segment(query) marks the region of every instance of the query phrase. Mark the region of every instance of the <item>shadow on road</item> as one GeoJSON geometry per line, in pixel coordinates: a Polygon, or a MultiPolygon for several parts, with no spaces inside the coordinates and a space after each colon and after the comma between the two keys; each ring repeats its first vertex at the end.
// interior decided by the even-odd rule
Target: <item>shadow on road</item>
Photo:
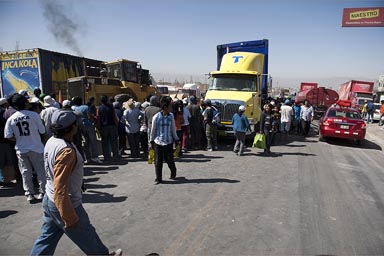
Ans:
{"type": "Polygon", "coordinates": [[[329,138],[325,140],[325,144],[326,143],[333,145],[347,147],[351,147],[356,148],[356,147],[364,149],[370,149],[377,150],[381,151],[382,150],[381,146],[373,142],[366,139],[363,141],[362,145],[358,145],[356,141],[350,140],[341,139],[337,138],[329,138]]]}
{"type": "Polygon", "coordinates": [[[221,156],[209,156],[202,154],[184,153],[181,157],[177,158],[175,158],[175,161],[180,162],[208,162],[212,160],[212,159],[225,158],[221,156]]]}
{"type": "Polygon", "coordinates": [[[174,180],[163,180],[162,183],[165,184],[176,184],[195,183],[199,184],[204,183],[236,183],[240,182],[239,180],[235,180],[220,178],[201,179],[188,179],[184,177],[178,177],[174,180]]]}
{"type": "Polygon", "coordinates": [[[6,218],[11,215],[13,215],[19,212],[15,211],[16,210],[3,210],[1,211],[0,212],[0,219],[6,218]]]}
{"type": "MultiPolygon", "coordinates": [[[[260,152],[255,155],[262,157],[281,157],[285,155],[289,155],[306,156],[316,156],[315,154],[311,154],[299,152],[273,152],[267,155],[262,152],[260,152]]],[[[271,150],[273,150],[273,147],[271,147],[271,150]]]]}
{"type": "Polygon", "coordinates": [[[88,190],[82,195],[83,199],[83,203],[119,203],[124,201],[128,198],[125,196],[115,197],[114,195],[104,192],[97,191],[93,190],[88,190]]]}

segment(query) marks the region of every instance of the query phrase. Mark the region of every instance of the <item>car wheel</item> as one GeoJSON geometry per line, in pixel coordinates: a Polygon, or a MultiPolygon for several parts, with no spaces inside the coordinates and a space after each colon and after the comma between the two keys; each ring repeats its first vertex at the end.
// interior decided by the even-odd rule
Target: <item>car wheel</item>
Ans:
{"type": "Polygon", "coordinates": [[[323,142],[324,140],[325,142],[325,139],[321,134],[319,131],[319,141],[323,142]]]}

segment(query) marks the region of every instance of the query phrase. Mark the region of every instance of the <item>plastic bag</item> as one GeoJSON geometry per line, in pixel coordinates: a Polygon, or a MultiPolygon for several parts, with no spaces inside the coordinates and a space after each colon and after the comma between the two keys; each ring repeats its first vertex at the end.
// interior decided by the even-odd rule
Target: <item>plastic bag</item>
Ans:
{"type": "Polygon", "coordinates": [[[154,149],[150,149],[148,153],[148,164],[152,164],[154,162],[155,158],[155,154],[154,149]]]}
{"type": "Polygon", "coordinates": [[[254,138],[253,147],[259,148],[262,149],[266,149],[266,138],[265,134],[263,134],[257,133],[254,138]]]}
{"type": "Polygon", "coordinates": [[[174,158],[178,158],[180,153],[181,147],[180,143],[177,143],[176,147],[173,154],[174,156],[174,158]]]}

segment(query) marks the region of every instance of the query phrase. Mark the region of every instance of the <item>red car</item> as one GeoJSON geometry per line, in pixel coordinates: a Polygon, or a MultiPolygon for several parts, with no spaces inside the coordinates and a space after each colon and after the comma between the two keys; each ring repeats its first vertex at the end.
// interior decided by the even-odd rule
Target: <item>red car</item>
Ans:
{"type": "Polygon", "coordinates": [[[364,140],[366,132],[366,124],[357,110],[352,108],[336,106],[337,107],[329,107],[325,113],[319,121],[319,140],[324,142],[324,139],[333,137],[334,138],[350,139],[356,141],[358,145],[361,145],[364,140]]]}

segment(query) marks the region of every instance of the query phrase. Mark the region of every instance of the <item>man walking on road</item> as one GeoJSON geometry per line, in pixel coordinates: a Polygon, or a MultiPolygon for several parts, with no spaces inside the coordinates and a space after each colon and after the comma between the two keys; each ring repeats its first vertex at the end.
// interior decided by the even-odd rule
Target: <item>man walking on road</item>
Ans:
{"type": "Polygon", "coordinates": [[[173,146],[174,142],[179,142],[179,139],[176,133],[175,121],[174,117],[172,113],[172,100],[169,96],[161,97],[161,101],[160,103],[162,110],[153,116],[150,138],[151,149],[154,149],[155,153],[155,165],[156,177],[155,184],[159,184],[162,183],[162,176],[163,160],[165,160],[169,167],[171,172],[170,178],[175,180],[176,176],[176,168],[174,160],[173,151],[173,146]]]}
{"type": "Polygon", "coordinates": [[[313,120],[314,116],[314,112],[312,106],[309,105],[309,101],[305,99],[304,103],[305,104],[301,106],[300,115],[300,119],[302,126],[303,135],[306,136],[308,136],[310,128],[311,121],[313,120]]]}
{"type": "Polygon", "coordinates": [[[72,142],[73,138],[77,131],[77,117],[72,111],[66,110],[58,110],[53,113],[52,118],[52,131],[54,136],[47,141],[44,151],[44,163],[47,177],[46,194],[43,200],[43,210],[44,218],[40,236],[36,241],[31,251],[31,255],[53,255],[60,239],[64,233],[87,255],[122,255],[121,248],[114,252],[110,253],[107,247],[101,241],[95,229],[91,224],[88,216],[82,205],[83,160],[81,155],[72,142]]]}
{"type": "Polygon", "coordinates": [[[235,134],[236,140],[234,147],[234,152],[240,156],[243,154],[243,148],[244,148],[246,132],[251,130],[249,125],[248,118],[244,115],[245,109],[246,111],[245,106],[241,105],[239,109],[238,113],[234,114],[233,118],[232,119],[233,129],[235,134]]]}

